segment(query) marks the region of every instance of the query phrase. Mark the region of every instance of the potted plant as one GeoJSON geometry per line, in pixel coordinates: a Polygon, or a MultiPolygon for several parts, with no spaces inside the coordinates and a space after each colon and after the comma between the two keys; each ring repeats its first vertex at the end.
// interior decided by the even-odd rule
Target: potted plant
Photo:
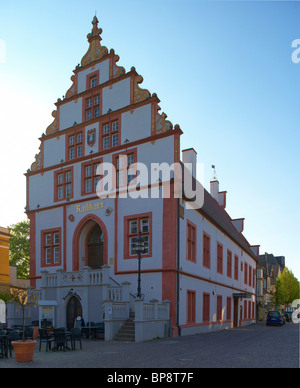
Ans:
{"type": "Polygon", "coordinates": [[[16,341],[12,341],[11,343],[13,347],[16,359],[19,362],[27,362],[32,361],[35,348],[37,341],[33,340],[26,340],[25,333],[25,310],[32,306],[35,307],[38,305],[35,294],[29,293],[23,290],[19,290],[13,289],[11,293],[10,301],[16,304],[18,310],[22,312],[22,328],[23,326],[22,335],[22,340],[16,341]]]}

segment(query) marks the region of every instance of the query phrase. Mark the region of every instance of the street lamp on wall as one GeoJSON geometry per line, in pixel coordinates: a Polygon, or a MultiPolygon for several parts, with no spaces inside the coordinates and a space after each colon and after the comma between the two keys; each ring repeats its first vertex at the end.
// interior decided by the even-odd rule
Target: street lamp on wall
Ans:
{"type": "Polygon", "coordinates": [[[139,236],[136,241],[135,248],[136,252],[138,255],[138,280],[137,297],[138,299],[142,299],[143,295],[141,292],[141,261],[142,257],[141,254],[144,253],[145,243],[143,239],[140,230],[139,235],[139,236]]]}

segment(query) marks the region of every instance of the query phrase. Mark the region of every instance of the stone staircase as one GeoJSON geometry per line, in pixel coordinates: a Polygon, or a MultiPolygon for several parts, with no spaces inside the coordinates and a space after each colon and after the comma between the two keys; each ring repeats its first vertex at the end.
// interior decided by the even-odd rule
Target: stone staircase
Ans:
{"type": "Polygon", "coordinates": [[[130,316],[129,318],[124,324],[115,337],[114,340],[117,341],[135,342],[135,323],[134,321],[135,317],[135,313],[131,311],[130,312],[130,316]]]}

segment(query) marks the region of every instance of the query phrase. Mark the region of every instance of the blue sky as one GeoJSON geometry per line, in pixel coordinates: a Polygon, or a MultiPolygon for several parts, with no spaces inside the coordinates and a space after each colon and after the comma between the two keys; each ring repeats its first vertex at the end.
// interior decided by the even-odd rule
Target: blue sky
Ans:
{"type": "Polygon", "coordinates": [[[261,244],[261,251],[286,256],[286,264],[300,280],[300,257],[298,240],[300,235],[299,176],[300,108],[300,63],[296,64],[291,61],[293,40],[300,39],[300,2],[278,1],[139,0],[91,1],[16,1],[0,3],[0,126],[1,136],[0,151],[1,201],[0,226],[6,226],[24,219],[26,184],[24,174],[34,160],[34,155],[38,153],[39,137],[51,122],[55,101],[63,96],[71,85],[72,72],[88,49],[86,36],[91,30],[91,21],[96,11],[102,30],[102,44],[115,51],[120,57],[119,64],[129,71],[133,65],[144,78],[142,87],[159,96],[161,109],[172,123],[180,125],[184,133],[181,139],[182,149],[194,147],[198,154],[198,162],[203,163],[205,170],[205,187],[208,188],[212,173],[211,164],[216,165],[221,190],[227,190],[227,210],[232,218],[245,218],[245,236],[252,245],[261,244]]]}

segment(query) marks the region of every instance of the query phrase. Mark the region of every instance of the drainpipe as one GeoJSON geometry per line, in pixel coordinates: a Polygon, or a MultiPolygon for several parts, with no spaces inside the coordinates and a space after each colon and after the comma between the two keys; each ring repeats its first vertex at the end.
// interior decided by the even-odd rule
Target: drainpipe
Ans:
{"type": "Polygon", "coordinates": [[[180,293],[180,198],[178,198],[177,201],[177,247],[176,251],[177,257],[177,288],[176,313],[176,322],[178,329],[178,335],[181,336],[181,327],[179,323],[179,313],[180,293]]]}

